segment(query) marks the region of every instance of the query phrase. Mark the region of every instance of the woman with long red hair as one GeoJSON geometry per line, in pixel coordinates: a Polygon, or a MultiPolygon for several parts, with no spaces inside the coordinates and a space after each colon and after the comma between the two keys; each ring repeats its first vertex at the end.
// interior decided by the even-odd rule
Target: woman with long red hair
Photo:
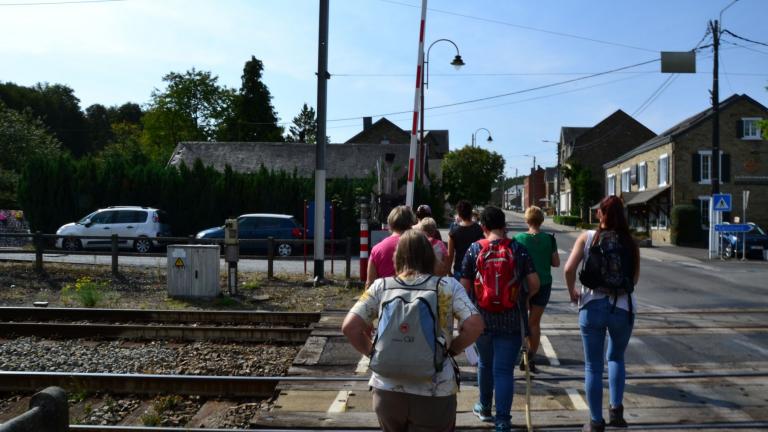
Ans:
{"type": "Polygon", "coordinates": [[[585,357],[585,390],[590,411],[590,421],[581,429],[586,432],[603,432],[606,424],[602,414],[603,388],[602,382],[605,354],[604,344],[606,332],[608,333],[608,345],[607,349],[610,403],[608,424],[617,427],[628,427],[623,415],[623,398],[625,378],[625,367],[624,354],[631,336],[634,322],[633,297],[632,293],[639,277],[639,250],[630,233],[621,199],[615,196],[608,196],[601,201],[597,213],[600,222],[597,229],[582,233],[577,240],[565,266],[565,277],[571,300],[579,305],[579,321],[585,357]],[[582,262],[588,260],[590,252],[602,255],[599,284],[589,283],[593,288],[582,285],[579,293],[575,287],[577,271],[582,262]],[[614,284],[605,283],[608,278],[617,279],[625,281],[618,290],[614,284]]]}

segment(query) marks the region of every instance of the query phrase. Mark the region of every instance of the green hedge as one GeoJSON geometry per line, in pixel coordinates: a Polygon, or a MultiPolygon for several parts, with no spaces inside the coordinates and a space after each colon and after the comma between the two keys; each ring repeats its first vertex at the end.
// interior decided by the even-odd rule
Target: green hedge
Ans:
{"type": "Polygon", "coordinates": [[[553,221],[558,224],[570,226],[577,226],[581,222],[581,218],[577,216],[563,215],[557,215],[553,217],[553,221]]]}
{"type": "Polygon", "coordinates": [[[700,219],[699,209],[695,206],[691,204],[680,204],[672,207],[671,212],[671,232],[670,239],[671,243],[677,245],[699,243],[702,239],[702,233],[700,219]]]}
{"type": "MultiPolygon", "coordinates": [[[[198,159],[190,169],[183,164],[178,168],[152,161],[140,155],[112,155],[104,158],[87,157],[77,160],[68,156],[32,159],[24,169],[19,183],[18,198],[32,229],[52,234],[62,224],[76,220],[99,208],[115,205],[138,205],[160,208],[168,213],[174,235],[191,235],[204,228],[222,225],[226,218],[252,212],[290,213],[303,222],[303,200],[312,200],[314,195],[313,179],[301,177],[281,171],[272,171],[263,167],[255,173],[237,173],[226,167],[224,173],[203,165],[198,159]]],[[[359,230],[357,197],[368,195],[374,182],[373,177],[364,179],[328,179],[326,197],[336,202],[335,220],[338,237],[355,236],[359,230]]]]}

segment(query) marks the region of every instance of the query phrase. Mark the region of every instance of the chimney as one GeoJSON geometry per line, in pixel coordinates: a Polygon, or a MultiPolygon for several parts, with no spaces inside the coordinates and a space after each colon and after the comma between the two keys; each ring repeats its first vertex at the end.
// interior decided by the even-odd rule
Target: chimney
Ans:
{"type": "Polygon", "coordinates": [[[372,117],[363,117],[363,131],[365,131],[369,129],[372,125],[372,117]]]}

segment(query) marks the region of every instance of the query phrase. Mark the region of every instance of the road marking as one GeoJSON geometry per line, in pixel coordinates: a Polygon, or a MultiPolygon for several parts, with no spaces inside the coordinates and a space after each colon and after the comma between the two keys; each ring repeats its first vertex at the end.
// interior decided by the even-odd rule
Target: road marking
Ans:
{"type": "Polygon", "coordinates": [[[744,340],[738,339],[733,339],[733,343],[734,342],[749,349],[755,350],[763,355],[768,356],[768,349],[766,349],[750,342],[744,340]]]}
{"type": "Polygon", "coordinates": [[[339,413],[346,412],[348,400],[351,393],[350,391],[342,390],[337,395],[334,401],[330,406],[327,411],[329,413],[339,413]]]}
{"type": "Polygon", "coordinates": [[[554,349],[550,341],[546,335],[542,335],[540,340],[542,349],[543,349],[546,356],[551,366],[559,366],[560,363],[557,357],[554,349]]]}
{"type": "Polygon", "coordinates": [[[369,360],[370,360],[368,356],[362,356],[361,360],[358,363],[356,367],[355,372],[357,374],[363,374],[367,372],[369,364],[369,360]]]}
{"type": "Polygon", "coordinates": [[[561,249],[558,248],[558,252],[559,254],[563,254],[564,255],[569,253],[568,251],[561,249]]]}
{"type": "Polygon", "coordinates": [[[588,410],[588,407],[580,393],[575,389],[570,388],[565,390],[566,391],[575,409],[582,411],[588,410]]]}

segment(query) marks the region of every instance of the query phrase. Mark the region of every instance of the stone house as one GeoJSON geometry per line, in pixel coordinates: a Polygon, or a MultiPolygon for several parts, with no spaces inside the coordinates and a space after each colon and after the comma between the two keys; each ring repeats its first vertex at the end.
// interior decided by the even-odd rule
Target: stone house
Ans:
{"type": "Polygon", "coordinates": [[[545,206],[546,192],[545,171],[542,167],[538,166],[535,171],[532,167],[530,174],[524,178],[523,200],[522,198],[524,209],[534,205],[541,207],[545,206]]]}
{"type": "Polygon", "coordinates": [[[596,181],[600,190],[605,190],[605,178],[603,174],[603,165],[656,136],[654,132],[621,110],[617,110],[591,128],[561,128],[561,140],[558,146],[558,154],[560,178],[559,183],[559,209],[561,214],[567,214],[574,210],[575,205],[572,201],[572,189],[570,183],[563,174],[564,167],[578,165],[590,171],[592,179],[596,181]]]}
{"type": "MultiPolygon", "coordinates": [[[[605,193],[622,197],[626,205],[631,228],[650,232],[653,243],[670,243],[670,210],[676,204],[693,204],[699,208],[701,229],[708,229],[712,171],[712,109],[709,108],[675,125],[663,133],[604,165],[605,193]]],[[[751,190],[747,219],[763,226],[768,225],[768,142],[762,138],[758,122],[768,117],[768,108],[744,94],[729,97],[720,103],[720,192],[732,194],[733,216],[741,215],[743,190],[751,190]]],[[[724,214],[723,221],[733,221],[731,214],[724,214]]]]}

